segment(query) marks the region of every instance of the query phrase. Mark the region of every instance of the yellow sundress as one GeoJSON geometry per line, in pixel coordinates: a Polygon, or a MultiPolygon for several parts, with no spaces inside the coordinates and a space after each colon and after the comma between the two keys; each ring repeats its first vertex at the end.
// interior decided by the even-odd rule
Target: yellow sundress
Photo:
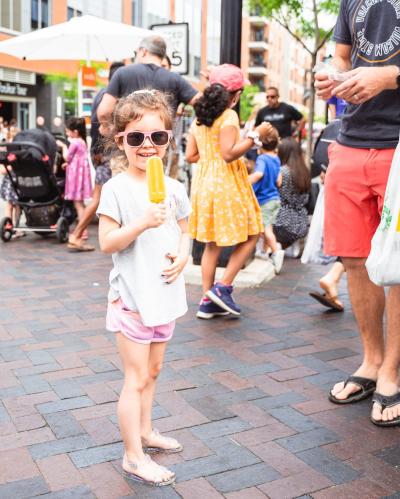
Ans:
{"type": "Polygon", "coordinates": [[[246,241],[250,235],[256,235],[263,231],[263,226],[260,208],[249,180],[246,166],[242,158],[229,163],[224,162],[220,151],[219,142],[220,130],[227,126],[234,126],[237,130],[237,134],[239,139],[239,120],[236,112],[231,109],[226,109],[215,121],[211,127],[196,124],[196,120],[191,124],[190,132],[195,137],[200,157],[193,180],[191,200],[192,204],[192,212],[189,219],[189,230],[191,237],[202,242],[214,242],[219,246],[230,246],[246,241]]]}

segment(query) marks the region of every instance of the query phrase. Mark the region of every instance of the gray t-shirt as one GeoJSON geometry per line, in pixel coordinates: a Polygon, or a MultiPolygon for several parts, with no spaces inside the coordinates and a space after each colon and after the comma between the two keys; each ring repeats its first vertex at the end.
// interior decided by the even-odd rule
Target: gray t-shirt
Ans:
{"type": "MultiPolygon", "coordinates": [[[[110,273],[110,288],[108,299],[111,302],[119,298],[131,310],[139,313],[145,326],[154,326],[166,324],[185,314],[187,309],[184,278],[182,274],[172,283],[167,285],[161,274],[164,269],[172,263],[166,256],[167,253],[176,253],[179,246],[181,231],[177,221],[187,217],[190,213],[190,203],[183,185],[176,180],[166,177],[167,198],[165,202],[167,206],[167,221],[159,227],[146,230],[132,243],[125,249],[112,255],[114,266],[110,273]]],[[[150,204],[146,183],[138,181],[128,173],[124,172],[114,177],[103,186],[97,215],[106,215],[122,225],[127,225],[143,217],[150,204]]]]}
{"type": "MultiPolygon", "coordinates": [[[[364,66],[377,67],[387,65],[393,65],[400,66],[400,3],[393,0],[341,0],[340,11],[334,33],[334,40],[338,43],[352,46],[351,60],[353,68],[364,66]]],[[[338,142],[349,147],[385,149],[396,147],[399,138],[400,124],[400,89],[384,91],[375,97],[360,105],[348,104],[342,122],[342,126],[338,138],[338,142]]]]}
{"type": "Polygon", "coordinates": [[[175,114],[177,108],[180,103],[188,104],[197,92],[181,75],[169,71],[162,67],[152,64],[135,63],[119,68],[112,77],[107,88],[106,92],[114,97],[119,98],[126,96],[134,91],[148,88],[159,90],[165,92],[171,96],[171,105],[175,114]]]}

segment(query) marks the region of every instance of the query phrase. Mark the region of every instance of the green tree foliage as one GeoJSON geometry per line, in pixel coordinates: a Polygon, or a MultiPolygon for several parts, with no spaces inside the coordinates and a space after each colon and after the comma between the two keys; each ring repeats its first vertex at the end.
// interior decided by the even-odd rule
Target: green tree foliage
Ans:
{"type": "MultiPolygon", "coordinates": [[[[331,36],[333,29],[335,20],[339,7],[340,0],[249,0],[249,5],[251,12],[268,18],[274,20],[290,33],[293,38],[297,40],[310,55],[310,67],[305,69],[312,70],[317,60],[317,54],[331,36]],[[326,27],[324,21],[331,18],[331,23],[326,27]]],[[[310,85],[309,114],[308,120],[309,130],[313,129],[315,103],[314,76],[311,71],[310,85]]],[[[312,137],[309,133],[308,154],[310,158],[312,147],[312,137]]]]}
{"type": "Polygon", "coordinates": [[[243,122],[247,121],[254,107],[254,96],[260,91],[258,87],[253,85],[250,85],[245,87],[241,95],[240,100],[240,118],[243,122]]]}
{"type": "Polygon", "coordinates": [[[66,74],[58,74],[49,74],[44,77],[46,83],[51,83],[56,85],[59,96],[61,96],[64,102],[65,116],[70,116],[77,115],[78,103],[78,77],[72,77],[66,74]]]}
{"type": "MultiPolygon", "coordinates": [[[[69,74],[56,73],[54,74],[48,74],[44,76],[45,82],[55,84],[59,94],[62,98],[64,102],[65,116],[74,116],[78,114],[78,76],[71,77],[69,74]]],[[[108,66],[104,63],[99,63],[93,62],[92,65],[96,70],[97,75],[98,71],[108,66]]],[[[84,66],[87,63],[84,61],[80,61],[80,67],[84,66]]],[[[97,78],[96,85],[100,85],[97,78]]]]}

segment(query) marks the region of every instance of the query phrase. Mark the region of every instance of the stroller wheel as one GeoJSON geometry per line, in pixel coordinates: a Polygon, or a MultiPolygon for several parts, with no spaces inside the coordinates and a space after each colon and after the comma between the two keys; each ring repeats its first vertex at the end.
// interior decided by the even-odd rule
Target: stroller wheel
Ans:
{"type": "Polygon", "coordinates": [[[0,236],[3,242],[9,242],[11,239],[14,232],[13,226],[11,218],[7,217],[5,217],[1,219],[0,224],[0,236]]]}
{"type": "Polygon", "coordinates": [[[69,225],[67,219],[64,217],[60,217],[57,222],[56,231],[56,236],[60,243],[64,243],[67,242],[68,238],[69,225]]]}

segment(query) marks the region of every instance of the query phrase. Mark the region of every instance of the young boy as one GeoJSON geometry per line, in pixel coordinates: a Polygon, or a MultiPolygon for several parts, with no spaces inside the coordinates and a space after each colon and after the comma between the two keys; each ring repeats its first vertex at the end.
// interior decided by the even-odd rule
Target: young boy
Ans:
{"type": "Polygon", "coordinates": [[[253,188],[262,211],[264,227],[263,248],[256,251],[256,257],[264,259],[268,259],[268,247],[271,251],[271,259],[274,266],[276,274],[280,273],[283,263],[284,255],[284,251],[278,248],[277,241],[273,229],[280,207],[280,198],[278,189],[282,183],[282,175],[280,171],[281,164],[276,152],[279,141],[279,135],[275,128],[274,131],[262,145],[259,156],[257,158],[254,171],[249,177],[251,183],[254,184],[253,188]]]}

